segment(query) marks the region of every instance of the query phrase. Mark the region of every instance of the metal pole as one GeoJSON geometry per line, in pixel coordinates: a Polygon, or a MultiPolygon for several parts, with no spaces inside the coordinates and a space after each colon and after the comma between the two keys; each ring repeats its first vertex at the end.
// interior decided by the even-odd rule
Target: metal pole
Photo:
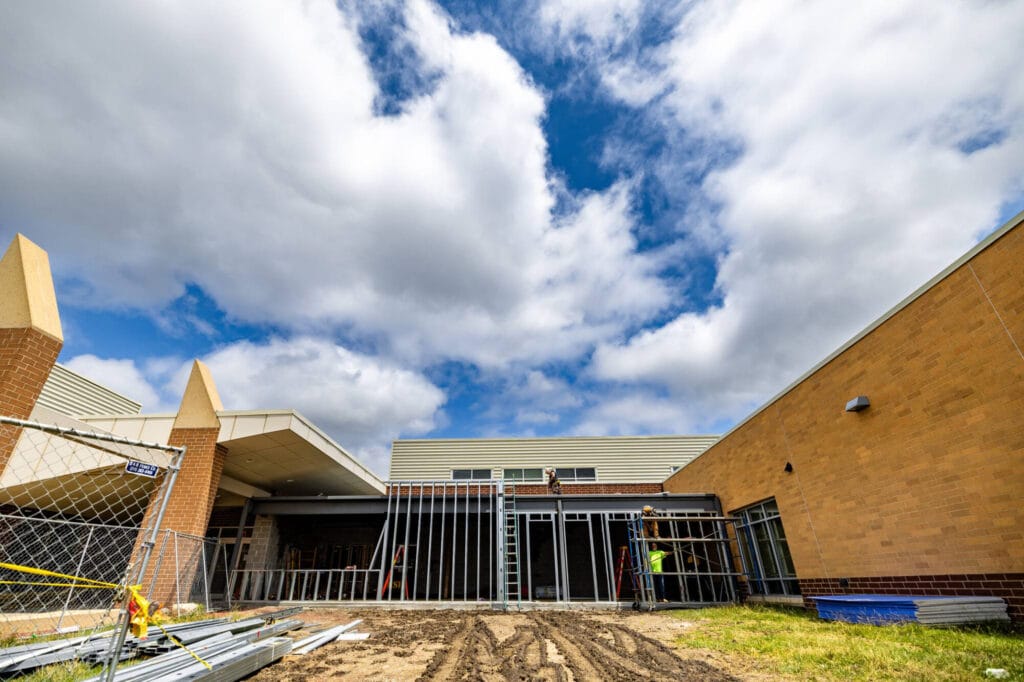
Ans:
{"type": "Polygon", "coordinates": [[[560,555],[561,559],[561,569],[563,573],[563,583],[565,591],[565,602],[568,603],[571,599],[568,570],[567,552],[568,550],[563,506],[562,499],[556,501],[557,508],[558,522],[558,528],[560,536],[560,541],[562,550],[560,555]]]}
{"type": "Polygon", "coordinates": [[[180,571],[178,547],[178,535],[176,531],[172,531],[174,542],[175,577],[175,594],[176,614],[180,615],[179,609],[182,602],[180,595],[180,571]]]}
{"type": "Polygon", "coordinates": [[[435,483],[432,480],[431,487],[428,532],[428,544],[427,571],[425,581],[425,600],[429,600],[430,580],[430,576],[432,556],[433,524],[434,516],[435,483]]]}
{"type": "Polygon", "coordinates": [[[497,492],[497,485],[493,484],[489,489],[488,495],[489,499],[488,538],[488,581],[489,585],[488,594],[489,601],[493,602],[494,598],[496,576],[494,562],[494,544],[493,540],[494,532],[494,520],[496,508],[497,492]]]}
{"type": "Polygon", "coordinates": [[[597,567],[594,546],[594,537],[592,525],[592,514],[587,513],[587,521],[589,540],[589,544],[594,592],[594,600],[595,602],[599,601],[599,591],[596,567],[597,567]]]}
{"type": "MultiPolygon", "coordinates": [[[[83,563],[95,528],[90,527],[82,552],[75,571],[75,576],[80,576],[83,563]]],[[[67,612],[72,595],[74,591],[74,582],[69,590],[60,616],[56,625],[56,630],[60,630],[63,620],[67,612]]]]}
{"type": "Polygon", "coordinates": [[[442,482],[442,499],[441,522],[441,531],[439,545],[439,559],[438,586],[437,600],[441,602],[443,591],[443,584],[444,572],[443,568],[444,554],[444,548],[446,517],[447,482],[442,482]]]}
{"type": "Polygon", "coordinates": [[[200,545],[203,577],[204,593],[205,599],[204,601],[206,612],[210,612],[210,586],[207,573],[206,550],[206,540],[201,540],[200,545]]]}
{"type": "Polygon", "coordinates": [[[551,529],[553,560],[553,568],[555,579],[555,600],[560,602],[562,593],[561,586],[561,574],[559,558],[558,535],[556,528],[555,516],[552,513],[549,517],[551,529]]]}
{"type": "Polygon", "coordinates": [[[418,592],[418,578],[419,558],[420,536],[423,508],[423,499],[425,482],[421,481],[419,485],[419,506],[417,516],[416,542],[417,556],[414,568],[414,579],[413,584],[412,599],[416,600],[418,592]]]}
{"type": "Polygon", "coordinates": [[[455,601],[455,585],[456,561],[458,518],[458,505],[459,499],[458,482],[454,484],[453,501],[453,513],[452,536],[452,549],[450,569],[450,588],[449,597],[451,601],[455,601]]]}
{"type": "Polygon", "coordinates": [[[466,484],[466,494],[464,504],[464,531],[463,584],[463,600],[468,601],[468,572],[469,556],[468,549],[469,527],[469,518],[470,490],[469,483],[466,484]]]}
{"type": "Polygon", "coordinates": [[[503,529],[505,512],[504,507],[504,481],[498,481],[496,497],[496,512],[493,526],[496,534],[496,545],[497,555],[496,559],[497,577],[497,600],[505,604],[507,588],[506,573],[506,541],[503,529]]]}
{"type": "Polygon", "coordinates": [[[385,522],[382,535],[383,543],[381,546],[381,567],[379,571],[379,576],[377,590],[377,600],[379,601],[383,599],[385,567],[388,563],[391,555],[388,551],[389,547],[387,539],[390,530],[392,490],[394,486],[394,482],[389,482],[388,486],[387,507],[385,522]]]}
{"type": "Polygon", "coordinates": [[[532,570],[531,547],[531,540],[530,527],[532,519],[530,514],[527,514],[525,519],[526,531],[526,537],[525,550],[527,573],[527,595],[529,601],[535,600],[532,583],[532,570]]]}
{"type": "Polygon", "coordinates": [[[407,581],[408,575],[409,540],[412,511],[412,484],[410,481],[408,494],[406,502],[406,523],[404,539],[404,548],[402,560],[402,583],[399,594],[402,601],[408,591],[408,585],[407,581]]]}
{"type": "Polygon", "coordinates": [[[477,487],[477,507],[476,528],[477,532],[476,551],[476,577],[475,584],[477,601],[479,601],[481,596],[480,581],[480,542],[482,515],[481,494],[481,488],[479,484],[477,487]]]}
{"type": "MultiPolygon", "coordinates": [[[[181,447],[177,455],[168,467],[167,485],[157,513],[157,517],[150,534],[150,538],[142,544],[142,555],[137,575],[140,580],[144,576],[159,528],[162,523],[173,487],[180,469],[182,459],[186,453],[186,447],[181,447]]],[[[116,671],[116,661],[122,649],[128,631],[128,617],[127,602],[125,602],[119,615],[119,629],[111,644],[104,666],[103,674],[107,682],[112,682],[116,671]]]]}

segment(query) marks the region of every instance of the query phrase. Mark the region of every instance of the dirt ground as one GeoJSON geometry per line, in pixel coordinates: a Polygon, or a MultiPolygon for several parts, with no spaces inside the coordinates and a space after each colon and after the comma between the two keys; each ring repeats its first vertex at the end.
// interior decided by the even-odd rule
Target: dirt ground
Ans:
{"type": "Polygon", "coordinates": [[[675,647],[672,642],[693,625],[663,613],[537,611],[514,613],[443,611],[341,610],[311,610],[297,616],[308,623],[339,624],[362,618],[363,622],[355,631],[371,633],[367,641],[331,643],[305,656],[289,656],[248,679],[260,682],[292,682],[335,679],[356,680],[608,680],[669,679],[717,682],[764,679],[754,671],[737,669],[735,662],[675,647]]]}

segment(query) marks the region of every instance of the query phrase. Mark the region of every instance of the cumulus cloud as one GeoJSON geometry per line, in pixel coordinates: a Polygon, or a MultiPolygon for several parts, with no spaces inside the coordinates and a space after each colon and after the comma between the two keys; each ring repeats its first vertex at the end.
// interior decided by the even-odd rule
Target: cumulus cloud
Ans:
{"type": "Polygon", "coordinates": [[[239,342],[220,349],[204,358],[211,370],[226,409],[295,409],[334,436],[346,448],[379,474],[386,475],[391,441],[400,435],[415,436],[430,432],[441,417],[439,411],[445,401],[445,394],[422,375],[350,350],[321,339],[302,337],[288,340],[275,339],[263,344],[239,342]]]}
{"type": "Polygon", "coordinates": [[[123,359],[101,358],[91,354],[77,355],[63,363],[66,367],[131,399],[142,404],[143,411],[149,413],[176,409],[176,405],[166,403],[159,391],[150,381],[143,370],[139,368],[133,359],[123,359]]]}
{"type": "Polygon", "coordinates": [[[719,247],[716,292],[722,302],[708,309],[685,312],[671,322],[618,343],[603,344],[594,355],[593,374],[600,379],[645,383],[667,388],[677,400],[697,401],[706,420],[727,414],[735,419],[790,381],[969,248],[983,234],[995,227],[1006,202],[1016,201],[1024,190],[1024,74],[1020,68],[1024,7],[1014,3],[741,3],[697,3],[676,28],[673,38],[648,57],[660,67],[650,73],[665,93],[658,107],[664,126],[685,131],[691,146],[667,152],[662,170],[669,174],[695,150],[714,142],[739,150],[735,161],[719,166],[700,182],[705,207],[715,207],[705,245],[719,247]]]}
{"type": "MultiPolygon", "coordinates": [[[[386,475],[391,441],[399,436],[417,436],[428,432],[443,421],[444,392],[420,374],[385,361],[350,350],[329,341],[308,336],[289,339],[274,338],[265,343],[237,342],[220,348],[203,358],[209,367],[226,410],[294,409],[306,416],[380,475],[386,475]]],[[[67,367],[143,403],[146,413],[177,410],[192,364],[179,358],[152,358],[139,365],[131,359],[106,359],[84,354],[67,361],[67,367]]]]}
{"type": "Polygon", "coordinates": [[[429,79],[429,90],[402,102],[393,116],[375,110],[380,90],[359,35],[359,16],[326,0],[299,3],[270,0],[258,3],[180,3],[145,5],[123,2],[6,5],[0,9],[0,204],[0,227],[23,230],[50,251],[56,271],[70,278],[68,300],[84,306],[156,309],[184,293],[186,284],[200,285],[232,319],[273,324],[299,333],[354,329],[406,362],[428,363],[447,356],[489,365],[574,354],[664,302],[665,294],[649,259],[637,255],[629,230],[632,209],[623,192],[569,199],[580,211],[564,215],[553,210],[562,191],[548,172],[547,146],[541,127],[546,105],[541,91],[490,34],[457,32],[446,15],[423,0],[412,0],[403,7],[403,35],[429,79]],[[590,295],[590,285],[614,296],[590,295]]]}

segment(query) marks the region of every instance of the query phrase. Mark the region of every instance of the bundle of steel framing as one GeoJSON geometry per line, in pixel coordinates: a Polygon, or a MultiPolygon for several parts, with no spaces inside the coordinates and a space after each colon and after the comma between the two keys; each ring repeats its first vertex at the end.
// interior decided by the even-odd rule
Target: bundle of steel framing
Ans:
{"type": "MultiPolygon", "coordinates": [[[[195,679],[226,680],[239,679],[277,660],[292,650],[292,640],[278,636],[303,627],[302,621],[291,619],[277,620],[277,618],[298,613],[302,608],[291,608],[244,620],[233,622],[226,618],[216,618],[175,624],[152,630],[152,636],[144,640],[132,637],[126,638],[119,661],[142,656],[152,657],[145,662],[115,672],[113,680],[195,679]],[[208,662],[213,668],[209,670],[191,654],[208,662]]],[[[103,663],[110,648],[110,634],[94,637],[81,637],[0,649],[0,678],[20,675],[45,666],[78,660],[90,663],[103,663]]]]}
{"type": "MultiPolygon", "coordinates": [[[[162,637],[135,647],[138,653],[160,653],[149,660],[115,672],[113,679],[122,682],[137,682],[145,680],[194,680],[231,681],[240,679],[278,660],[292,650],[293,639],[277,636],[303,626],[299,620],[284,620],[268,624],[263,616],[236,622],[219,622],[211,625],[209,621],[199,621],[190,625],[198,626],[175,632],[174,636],[186,649],[162,637]],[[205,661],[209,668],[197,659],[205,661]]],[[[99,682],[100,676],[88,681],[99,682]]]]}

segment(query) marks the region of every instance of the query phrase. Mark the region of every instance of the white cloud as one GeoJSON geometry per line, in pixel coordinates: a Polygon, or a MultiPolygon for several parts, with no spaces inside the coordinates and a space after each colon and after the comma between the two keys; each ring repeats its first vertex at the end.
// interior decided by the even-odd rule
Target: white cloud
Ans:
{"type": "Polygon", "coordinates": [[[539,20],[558,36],[563,38],[584,35],[605,45],[620,43],[628,33],[636,28],[642,6],[641,0],[548,0],[539,5],[539,20]]]}
{"type": "Polygon", "coordinates": [[[425,1],[407,3],[405,39],[435,78],[430,91],[403,103],[399,115],[384,117],[373,112],[379,91],[357,32],[357,19],[327,0],[299,3],[271,0],[257,3],[180,3],[145,5],[127,2],[3,5],[0,18],[0,227],[21,229],[50,252],[56,272],[75,278],[66,300],[89,306],[158,308],[183,293],[187,282],[200,285],[232,319],[275,324],[300,333],[355,329],[406,362],[427,363],[447,356],[490,365],[574,355],[665,302],[652,260],[636,255],[627,191],[579,198],[580,211],[556,220],[552,212],[561,189],[547,174],[547,147],[540,124],[546,108],[542,93],[492,36],[454,32],[445,16],[425,1]]]}
{"type": "Polygon", "coordinates": [[[150,413],[176,409],[176,405],[172,406],[163,400],[158,390],[149,381],[142,370],[130,359],[118,359],[102,358],[89,354],[75,356],[63,363],[67,368],[142,404],[144,412],[150,413]]]}
{"type": "MultiPolygon", "coordinates": [[[[980,235],[994,228],[1005,203],[1019,198],[1024,186],[1024,55],[1019,37],[1024,29],[1024,7],[1018,3],[770,3],[764,2],[698,3],[653,60],[661,64],[664,125],[685,130],[688,138],[738,146],[737,161],[710,174],[701,186],[708,203],[719,206],[714,225],[727,249],[720,253],[716,287],[722,303],[705,311],[686,312],[665,326],[644,332],[622,344],[604,344],[594,356],[594,373],[598,378],[667,386],[677,401],[696,401],[706,422],[727,414],[735,419],[771,395],[970,247],[980,235]]],[[[668,157],[668,170],[682,161],[668,157]]]]}
{"type": "MultiPolygon", "coordinates": [[[[398,437],[423,435],[443,423],[444,392],[419,373],[404,369],[386,361],[355,352],[328,341],[308,336],[291,339],[273,339],[265,343],[237,342],[223,347],[203,358],[210,370],[226,410],[267,409],[294,409],[306,416],[377,473],[386,476],[390,454],[390,441],[398,437]]],[[[144,404],[144,412],[177,411],[193,362],[171,357],[150,358],[138,365],[130,359],[105,359],[90,355],[79,355],[65,363],[69,368],[144,404]]]]}
{"type": "Polygon", "coordinates": [[[347,349],[322,339],[302,337],[289,340],[275,339],[263,344],[240,342],[222,348],[204,358],[208,365],[226,409],[295,409],[333,436],[344,447],[381,475],[386,475],[391,440],[401,435],[414,436],[428,432],[436,426],[445,394],[422,375],[347,349]]]}
{"type": "Polygon", "coordinates": [[[620,390],[612,393],[585,412],[578,425],[578,433],[588,435],[674,434],[700,432],[695,416],[689,407],[676,400],[641,390],[620,390]]]}

